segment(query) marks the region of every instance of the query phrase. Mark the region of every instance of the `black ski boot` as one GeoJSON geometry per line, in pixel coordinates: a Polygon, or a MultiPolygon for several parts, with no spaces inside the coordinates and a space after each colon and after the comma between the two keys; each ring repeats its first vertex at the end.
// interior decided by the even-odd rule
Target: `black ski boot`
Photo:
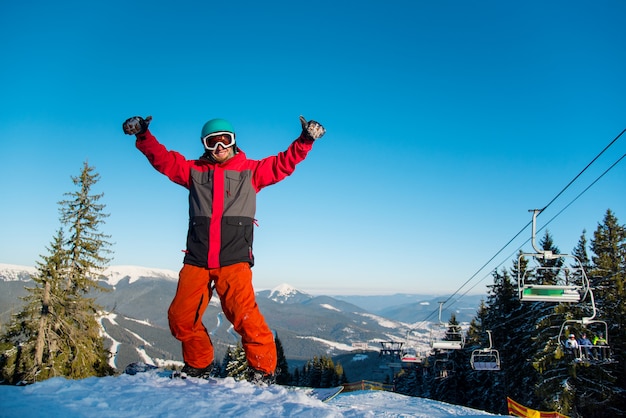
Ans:
{"type": "Polygon", "coordinates": [[[248,367],[247,372],[247,380],[255,385],[260,386],[269,386],[275,384],[276,378],[274,373],[269,374],[259,370],[257,370],[251,367],[248,367]]]}
{"type": "Polygon", "coordinates": [[[213,368],[213,363],[204,368],[195,368],[187,364],[185,364],[182,369],[179,373],[177,377],[183,378],[191,377],[205,379],[210,379],[213,368]]]}

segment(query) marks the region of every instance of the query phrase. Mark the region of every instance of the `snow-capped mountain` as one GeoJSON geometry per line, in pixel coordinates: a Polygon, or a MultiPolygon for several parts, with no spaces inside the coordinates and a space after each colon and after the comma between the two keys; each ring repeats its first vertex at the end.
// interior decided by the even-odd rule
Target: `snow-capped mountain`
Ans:
{"type": "Polygon", "coordinates": [[[308,300],[312,298],[312,296],[302,292],[298,290],[292,286],[288,284],[282,284],[270,290],[259,291],[258,294],[261,297],[265,297],[275,302],[280,304],[289,303],[301,303],[308,300]]]}

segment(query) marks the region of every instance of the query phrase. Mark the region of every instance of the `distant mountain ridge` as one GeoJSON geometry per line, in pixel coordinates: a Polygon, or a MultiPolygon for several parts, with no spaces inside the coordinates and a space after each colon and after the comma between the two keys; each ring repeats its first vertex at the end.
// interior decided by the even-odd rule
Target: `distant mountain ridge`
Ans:
{"type": "Polygon", "coordinates": [[[152,279],[157,278],[177,282],[179,277],[177,272],[171,270],[141,267],[137,266],[120,265],[116,266],[111,266],[106,268],[102,274],[106,279],[107,284],[114,286],[120,281],[127,278],[130,284],[143,278],[148,278],[152,279]]]}
{"type": "MultiPolygon", "coordinates": [[[[175,281],[178,281],[178,272],[170,270],[135,266],[119,265],[117,266],[110,266],[104,269],[102,273],[102,280],[111,286],[115,286],[121,279],[127,279],[132,283],[142,278],[158,278],[175,281]]],[[[30,275],[37,274],[37,268],[34,267],[0,263],[0,281],[30,281],[30,275]]]]}
{"type": "MultiPolygon", "coordinates": [[[[307,294],[286,283],[273,289],[257,291],[257,302],[269,325],[280,339],[290,364],[296,364],[320,355],[339,356],[354,351],[369,350],[375,353],[381,348],[380,341],[402,341],[422,351],[429,351],[428,324],[421,324],[427,328],[419,330],[414,328],[424,315],[415,308],[434,310],[438,298],[433,296],[403,295],[399,298],[407,303],[390,307],[381,301],[384,296],[376,296],[378,311],[367,309],[368,297],[353,297],[361,306],[354,304],[349,296],[318,296],[307,294]],[[405,341],[410,330],[412,341],[405,341]]],[[[112,291],[95,294],[96,302],[106,310],[101,323],[115,357],[115,366],[119,368],[130,362],[151,359],[182,361],[179,342],[171,336],[167,321],[167,310],[176,290],[178,273],[173,271],[132,266],[113,266],[106,269],[100,284],[112,291]]],[[[25,286],[37,269],[0,263],[0,323],[6,323],[21,306],[19,297],[26,295],[25,286]]],[[[215,343],[216,359],[221,359],[229,346],[237,344],[239,337],[222,314],[219,298],[215,294],[202,320],[215,343]]],[[[470,310],[474,315],[479,303],[477,303],[470,310]]],[[[398,295],[386,297],[397,301],[398,295]]]]}
{"type": "Polygon", "coordinates": [[[31,281],[31,275],[36,274],[37,270],[35,267],[22,266],[18,265],[8,264],[4,264],[0,263],[0,282],[23,281],[31,281]]]}

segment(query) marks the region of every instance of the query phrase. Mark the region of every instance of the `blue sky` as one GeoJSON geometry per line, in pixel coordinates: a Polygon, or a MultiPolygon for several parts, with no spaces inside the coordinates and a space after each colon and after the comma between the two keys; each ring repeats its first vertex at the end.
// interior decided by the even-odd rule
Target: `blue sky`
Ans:
{"type": "MultiPolygon", "coordinates": [[[[116,2],[4,2],[0,7],[0,140],[1,148],[0,263],[35,265],[59,228],[58,201],[74,187],[70,180],[87,160],[102,177],[94,192],[102,192],[109,217],[101,231],[112,236],[115,264],[180,269],[187,227],[187,191],[154,171],[120,127],[126,117],[153,115],[151,130],[163,144],[193,159],[203,153],[198,134],[204,122],[215,117],[227,118],[235,127],[239,145],[250,158],[259,159],[283,150],[300,133],[299,114],[322,123],[328,131],[291,178],[260,192],[257,210],[255,287],[268,288],[285,282],[308,292],[333,294],[436,293],[455,291],[481,293],[491,281],[490,272],[499,264],[510,267],[511,254],[531,236],[528,228],[490,264],[478,270],[532,219],[528,210],[546,206],[626,125],[626,25],[626,4],[621,0],[528,2],[478,1],[247,2],[116,2]]],[[[547,227],[562,252],[571,252],[584,229],[589,239],[609,207],[623,224],[626,220],[626,161],[622,161],[572,203],[574,199],[626,152],[626,137],[619,139],[538,218],[538,228],[558,214],[547,227]]]]}

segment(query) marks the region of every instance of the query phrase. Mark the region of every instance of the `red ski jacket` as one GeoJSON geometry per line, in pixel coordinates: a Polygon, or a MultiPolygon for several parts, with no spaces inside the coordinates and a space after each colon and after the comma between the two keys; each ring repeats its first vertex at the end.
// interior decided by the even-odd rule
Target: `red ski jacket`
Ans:
{"type": "Polygon", "coordinates": [[[241,151],[224,163],[218,164],[204,159],[188,160],[180,153],[168,150],[148,131],[137,135],[136,147],[145,155],[156,170],[165,175],[173,182],[185,187],[189,190],[189,225],[184,263],[201,267],[216,268],[243,262],[254,265],[253,246],[253,230],[256,208],[256,195],[262,188],[277,183],[293,173],[297,164],[305,159],[314,142],[300,136],[284,152],[259,160],[251,160],[241,151]]]}

